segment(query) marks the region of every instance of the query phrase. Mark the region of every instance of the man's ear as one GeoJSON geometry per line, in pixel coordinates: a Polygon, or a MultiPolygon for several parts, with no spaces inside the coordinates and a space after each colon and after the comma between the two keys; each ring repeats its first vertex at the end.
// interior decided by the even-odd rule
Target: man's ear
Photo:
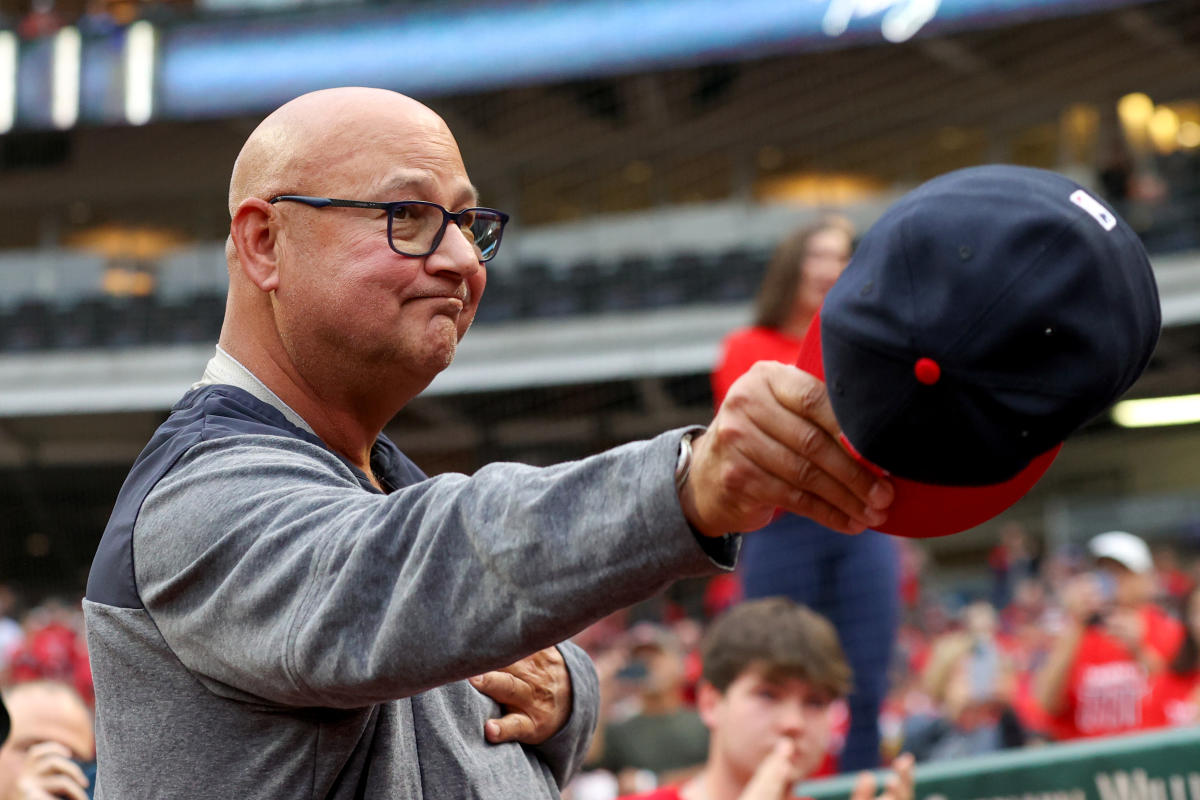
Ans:
{"type": "Polygon", "coordinates": [[[278,269],[276,247],[276,227],[272,224],[273,210],[272,205],[259,198],[252,197],[243,200],[236,210],[231,221],[231,239],[237,254],[241,270],[252,283],[264,292],[274,291],[278,286],[278,269]]]}
{"type": "Polygon", "coordinates": [[[697,711],[704,724],[711,730],[715,729],[717,708],[723,698],[723,694],[708,681],[701,680],[697,687],[696,694],[696,701],[697,711]]]}

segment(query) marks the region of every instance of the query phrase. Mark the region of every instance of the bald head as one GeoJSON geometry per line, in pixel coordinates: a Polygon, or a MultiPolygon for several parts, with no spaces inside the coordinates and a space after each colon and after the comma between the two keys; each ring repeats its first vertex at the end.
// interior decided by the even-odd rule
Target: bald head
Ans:
{"type": "MultiPolygon", "coordinates": [[[[381,426],[449,364],[458,341],[469,327],[486,281],[477,247],[457,226],[444,227],[435,252],[409,257],[390,245],[392,213],[371,206],[312,206],[302,202],[269,202],[278,195],[314,196],[369,203],[418,201],[457,211],[479,205],[450,128],[436,113],[415,100],[387,90],[342,87],[305,94],[274,111],[250,135],[235,163],[228,198],[231,222],[227,251],[230,286],[220,345],[308,420],[330,415],[334,405],[352,419],[356,434],[370,445],[381,426]],[[296,406],[312,403],[308,414],[296,406]]],[[[357,461],[359,444],[343,448],[357,461]]],[[[320,433],[328,442],[338,431],[320,433]]]]}
{"type": "Polygon", "coordinates": [[[250,197],[269,198],[278,194],[326,192],[319,182],[329,176],[347,173],[352,160],[372,151],[372,145],[379,139],[407,139],[417,146],[427,141],[453,138],[445,122],[428,107],[404,95],[388,90],[359,87],[344,87],[311,92],[288,102],[268,116],[249,136],[235,163],[230,184],[228,201],[231,218],[243,200],[250,197]]]}

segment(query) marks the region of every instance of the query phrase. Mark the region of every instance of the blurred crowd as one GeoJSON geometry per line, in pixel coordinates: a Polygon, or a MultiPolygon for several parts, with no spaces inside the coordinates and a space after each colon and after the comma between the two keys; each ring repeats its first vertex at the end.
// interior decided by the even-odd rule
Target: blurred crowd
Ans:
{"type": "Polygon", "coordinates": [[[15,31],[24,40],[34,40],[52,36],[67,26],[76,26],[83,35],[100,36],[118,36],[131,24],[139,20],[161,22],[179,19],[192,13],[192,0],[86,0],[82,3],[77,0],[31,0],[27,3],[0,3],[0,29],[15,31]]]}
{"type": "MultiPolygon", "coordinates": [[[[880,765],[905,751],[926,762],[1063,740],[1200,722],[1200,560],[1167,544],[1151,547],[1131,533],[1103,534],[1082,547],[1044,553],[1020,525],[1007,524],[969,590],[948,591],[917,540],[899,540],[902,578],[897,598],[902,621],[892,661],[888,693],[878,720],[882,743],[880,765]]],[[[572,800],[606,800],[686,780],[704,766],[711,733],[695,707],[703,673],[700,644],[711,621],[743,600],[737,574],[679,583],[657,599],[616,613],[580,633],[575,640],[593,656],[602,686],[602,720],[584,771],[569,788],[572,800]]],[[[32,682],[68,687],[90,705],[92,692],[79,602],[45,598],[34,604],[0,584],[0,691],[32,682]]],[[[849,725],[847,704],[839,698],[828,706],[829,747],[814,775],[836,774],[840,748],[849,725]]]]}
{"type": "MultiPolygon", "coordinates": [[[[882,742],[880,766],[905,751],[926,762],[1060,741],[1200,722],[1200,676],[1196,646],[1200,639],[1200,561],[1167,544],[1152,549],[1136,536],[1096,537],[1089,546],[1044,553],[1020,525],[1007,524],[970,590],[946,590],[917,540],[900,540],[902,623],[892,661],[888,692],[878,720],[882,742]]],[[[684,779],[702,767],[709,734],[694,705],[702,668],[696,645],[713,617],[741,600],[737,576],[722,576],[650,606],[623,611],[586,630],[575,640],[591,653],[601,677],[604,715],[585,773],[573,785],[575,800],[601,800],[639,792],[684,779]]],[[[838,773],[838,755],[850,722],[846,702],[831,703],[829,749],[815,776],[838,773]]]]}

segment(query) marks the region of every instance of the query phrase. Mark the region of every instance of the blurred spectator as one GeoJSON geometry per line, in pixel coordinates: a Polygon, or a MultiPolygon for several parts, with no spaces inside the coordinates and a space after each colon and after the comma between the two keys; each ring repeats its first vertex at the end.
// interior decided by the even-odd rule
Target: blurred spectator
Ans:
{"type": "Polygon", "coordinates": [[[1089,542],[1089,549],[1096,562],[1096,570],[1074,577],[1063,591],[1064,623],[1044,666],[1037,675],[1035,688],[1038,701],[1049,717],[1050,733],[1059,741],[1142,729],[1142,705],[1149,677],[1160,671],[1178,646],[1183,634],[1182,626],[1153,605],[1153,568],[1150,550],[1142,539],[1126,532],[1114,531],[1098,535],[1089,542]]]}
{"type": "Polygon", "coordinates": [[[76,23],[81,33],[89,34],[95,36],[109,36],[121,30],[122,26],[110,11],[109,0],[88,0],[84,12],[76,23]]]}
{"type": "Polygon", "coordinates": [[[57,600],[49,600],[31,610],[25,617],[23,641],[11,652],[7,674],[8,683],[47,680],[71,684],[89,705],[94,698],[90,666],[86,646],[82,632],[82,622],[80,612],[57,600]]]}
{"type": "Polygon", "coordinates": [[[901,601],[905,610],[909,612],[915,612],[921,603],[922,577],[928,560],[925,552],[919,544],[909,539],[898,539],[895,544],[899,552],[900,569],[899,578],[899,589],[901,601]]]}
{"type": "Polygon", "coordinates": [[[1182,567],[1175,549],[1168,544],[1160,544],[1154,548],[1154,566],[1157,577],[1157,598],[1169,607],[1178,608],[1193,586],[1193,580],[1182,567]]]}
{"type": "Polygon", "coordinates": [[[20,684],[6,691],[2,697],[11,717],[11,732],[0,751],[0,800],[46,800],[53,797],[86,800],[90,781],[79,762],[91,762],[94,758],[95,743],[91,714],[84,702],[70,686],[54,682],[38,681],[20,684]]]}
{"type": "Polygon", "coordinates": [[[616,675],[617,680],[633,688],[637,701],[637,710],[627,719],[607,723],[602,730],[601,756],[598,765],[617,775],[620,792],[630,792],[651,784],[675,779],[702,764],[707,753],[708,732],[696,711],[685,704],[686,671],[685,654],[677,637],[664,627],[643,622],[630,632],[632,642],[627,663],[616,675]]]}
{"type": "MultiPolygon", "coordinates": [[[[667,786],[641,796],[641,800],[782,800],[793,795],[795,786],[812,773],[824,758],[830,735],[829,710],[832,700],[845,694],[850,686],[850,670],[831,625],[818,615],[782,597],[739,604],[711,627],[703,646],[703,677],[698,696],[700,712],[712,735],[703,770],[682,785],[667,786]]],[[[912,797],[911,759],[906,757],[897,764],[897,774],[885,796],[898,800],[912,797]]],[[[873,779],[869,787],[860,781],[851,799],[864,800],[874,795],[873,779]]]]}
{"type": "Polygon", "coordinates": [[[1024,744],[1024,732],[1012,704],[1016,684],[1013,664],[998,642],[995,610],[988,602],[975,602],[965,610],[965,631],[942,636],[935,644],[924,674],[925,687],[936,708],[934,715],[910,715],[905,726],[904,747],[920,761],[941,760],[991,752],[1024,744]]]}
{"type": "Polygon", "coordinates": [[[1200,722],[1200,587],[1193,587],[1181,604],[1185,632],[1183,640],[1167,668],[1153,678],[1144,710],[1147,727],[1194,725],[1200,722]]]}
{"type": "Polygon", "coordinates": [[[1120,215],[1125,216],[1128,212],[1128,204],[1131,193],[1131,187],[1134,171],[1133,160],[1129,151],[1122,140],[1118,138],[1113,140],[1107,160],[1100,166],[1097,176],[1101,191],[1105,198],[1120,215]]]}
{"type": "Polygon", "coordinates": [[[17,649],[25,636],[21,626],[14,617],[16,602],[15,593],[6,585],[0,583],[0,677],[4,676],[7,672],[13,652],[17,649]]]}
{"type": "Polygon", "coordinates": [[[33,0],[30,12],[21,20],[17,27],[18,34],[25,39],[32,39],[51,35],[56,32],[63,26],[63,22],[55,10],[53,0],[33,0]]]}
{"type": "MultiPolygon", "coordinates": [[[[851,538],[827,529],[804,517],[782,513],[775,521],[743,543],[741,572],[746,599],[785,595],[827,617],[836,628],[854,673],[854,691],[849,695],[850,727],[840,765],[843,770],[874,768],[880,763],[879,713],[887,688],[887,675],[899,617],[899,559],[895,539],[871,530],[851,538]]],[[[849,221],[830,216],[787,237],[773,253],[756,301],[754,326],[728,335],[711,381],[718,406],[734,381],[761,359],[796,364],[804,336],[828,292],[850,260],[854,233],[849,221]]]]}
{"type": "Polygon", "coordinates": [[[714,619],[742,600],[743,594],[741,582],[736,573],[724,573],[710,579],[706,586],[703,598],[703,609],[706,619],[714,619]]]}
{"type": "Polygon", "coordinates": [[[999,543],[993,548],[989,555],[989,565],[993,580],[992,603],[995,608],[1004,609],[1011,601],[1014,590],[1018,583],[1034,574],[1035,570],[1035,563],[1027,532],[1021,524],[1014,522],[1008,522],[1001,526],[999,543]]]}

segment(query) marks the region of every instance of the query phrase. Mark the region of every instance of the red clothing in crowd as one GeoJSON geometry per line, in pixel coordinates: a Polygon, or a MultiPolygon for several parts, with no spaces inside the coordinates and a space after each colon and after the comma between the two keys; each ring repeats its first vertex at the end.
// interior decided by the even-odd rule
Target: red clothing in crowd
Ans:
{"type": "Polygon", "coordinates": [[[1178,674],[1167,670],[1153,677],[1143,712],[1146,727],[1181,726],[1194,724],[1200,721],[1200,670],[1194,670],[1188,673],[1178,674]]]}
{"type": "Polygon", "coordinates": [[[84,700],[90,704],[94,701],[94,689],[85,640],[71,628],[56,622],[48,624],[34,632],[11,654],[9,679],[14,684],[28,681],[47,680],[64,682],[73,685],[84,700]]]}
{"type": "Polygon", "coordinates": [[[681,791],[683,784],[679,784],[659,788],[647,793],[625,796],[619,800],[682,800],[681,791]]]}
{"type": "Polygon", "coordinates": [[[732,384],[758,361],[767,360],[793,365],[797,363],[803,340],[774,329],[757,326],[732,332],[723,342],[721,361],[712,374],[712,384],[715,406],[720,405],[732,384]]]}
{"type": "MultiPolygon", "coordinates": [[[[1083,635],[1078,652],[1069,672],[1066,701],[1062,712],[1049,718],[1050,732],[1058,740],[1100,736],[1143,729],[1149,727],[1143,717],[1143,707],[1149,688],[1149,680],[1142,667],[1123,642],[1098,627],[1089,627],[1083,635]]],[[[1148,606],[1143,612],[1144,633],[1142,642],[1166,660],[1174,654],[1184,635],[1183,626],[1154,606],[1148,606]]]]}

